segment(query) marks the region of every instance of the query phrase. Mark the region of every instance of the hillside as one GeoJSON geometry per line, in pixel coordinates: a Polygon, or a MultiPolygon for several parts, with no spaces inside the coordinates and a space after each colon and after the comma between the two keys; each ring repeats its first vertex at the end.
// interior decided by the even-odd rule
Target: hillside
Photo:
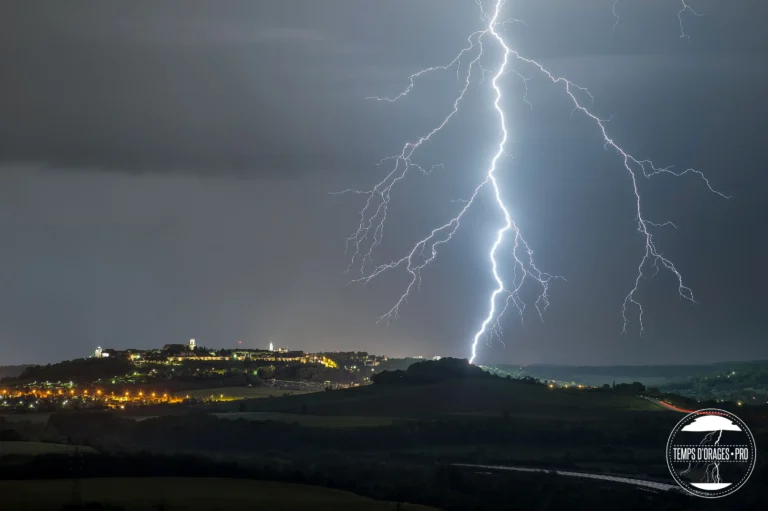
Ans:
{"type": "MultiPolygon", "coordinates": [[[[314,486],[286,483],[218,478],[111,478],[83,479],[79,481],[79,492],[83,502],[109,503],[127,511],[165,508],[190,510],[235,509],[305,510],[328,511],[340,509],[361,510],[385,510],[395,508],[393,503],[378,501],[351,493],[314,486]]],[[[0,492],[8,509],[18,509],[59,510],[62,505],[72,501],[73,484],[71,479],[47,480],[0,481],[0,492]]],[[[426,506],[409,505],[407,509],[420,510],[434,509],[426,506]]]]}
{"type": "Polygon", "coordinates": [[[30,455],[53,454],[71,454],[76,452],[81,453],[91,453],[95,452],[93,448],[86,446],[80,446],[61,444],[40,442],[18,441],[0,441],[0,457],[10,455],[30,455]]]}
{"type": "Polygon", "coordinates": [[[451,379],[436,383],[411,385],[375,384],[370,386],[305,395],[245,401],[245,411],[300,413],[317,415],[394,417],[403,418],[430,418],[455,414],[489,416],[525,416],[579,418],[595,417],[611,411],[659,410],[653,405],[642,398],[605,391],[554,388],[498,378],[482,379],[451,379]]]}
{"type": "Polygon", "coordinates": [[[19,376],[24,370],[32,366],[28,365],[8,365],[4,366],[0,365],[0,379],[5,378],[15,378],[19,376]]]}
{"type": "Polygon", "coordinates": [[[768,361],[736,361],[694,365],[651,365],[581,366],[569,366],[536,364],[524,366],[510,365],[495,365],[483,366],[487,371],[504,376],[509,375],[516,377],[530,376],[534,378],[589,385],[604,385],[602,384],[640,382],[648,386],[661,386],[676,382],[688,381],[693,378],[714,377],[718,375],[736,374],[763,373],[768,369],[768,361]]]}

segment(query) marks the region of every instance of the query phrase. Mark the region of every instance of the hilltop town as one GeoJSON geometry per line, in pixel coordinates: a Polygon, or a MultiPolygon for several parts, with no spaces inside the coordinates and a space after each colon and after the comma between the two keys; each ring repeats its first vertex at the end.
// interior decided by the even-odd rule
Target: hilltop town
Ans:
{"type": "Polygon", "coordinates": [[[396,369],[398,363],[385,357],[361,352],[330,352],[310,353],[271,346],[267,349],[209,349],[190,339],[186,344],[166,344],[162,348],[142,349],[118,349],[97,347],[89,357],[45,365],[26,366],[18,374],[0,379],[0,411],[46,412],[69,409],[113,408],[122,410],[153,405],[195,404],[345,388],[370,384],[372,374],[387,368],[396,369]]]}

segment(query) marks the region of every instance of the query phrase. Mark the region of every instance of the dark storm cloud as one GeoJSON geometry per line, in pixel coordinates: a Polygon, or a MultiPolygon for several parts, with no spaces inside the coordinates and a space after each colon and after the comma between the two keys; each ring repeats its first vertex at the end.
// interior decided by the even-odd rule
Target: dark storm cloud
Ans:
{"type": "MultiPolygon", "coordinates": [[[[2,73],[0,77],[0,153],[4,161],[28,161],[56,168],[85,168],[134,172],[184,172],[217,175],[229,174],[292,178],[303,173],[364,165],[376,147],[361,137],[355,125],[366,123],[351,104],[375,87],[387,91],[400,86],[403,74],[424,65],[426,54],[445,59],[460,40],[453,29],[480,22],[473,2],[458,3],[450,10],[438,1],[354,2],[347,0],[281,2],[139,1],[116,5],[84,0],[65,2],[8,2],[1,8],[0,29],[2,73]]],[[[538,58],[570,58],[574,56],[668,52],[677,34],[676,6],[666,2],[618,2],[622,21],[615,36],[605,27],[614,24],[611,9],[602,1],[590,0],[556,8],[536,2],[521,2],[516,7],[527,25],[517,26],[514,34],[523,49],[538,58]],[[637,30],[653,25],[652,35],[637,30]]],[[[758,24],[709,0],[698,7],[710,16],[687,21],[699,44],[688,44],[693,53],[764,51],[767,44],[758,24]]]]}
{"type": "MultiPolygon", "coordinates": [[[[0,363],[53,360],[86,354],[97,345],[150,347],[194,337],[211,346],[276,344],[305,349],[363,349],[395,355],[467,355],[467,343],[486,311],[490,279],[486,250],[501,219],[485,198],[423,278],[422,287],[388,328],[374,324],[402,292],[407,276],[396,272],[366,286],[346,286],[343,240],[356,225],[359,197],[328,197],[328,191],[369,186],[386,171],[374,164],[435,125],[450,105],[456,82],[452,72],[425,77],[408,101],[396,104],[365,102],[365,96],[397,93],[418,68],[448,62],[480,22],[475,3],[436,0],[156,1],[106,2],[71,0],[67,2],[3,2],[0,11],[0,363]]],[[[768,187],[762,156],[768,107],[768,43],[763,28],[768,2],[688,0],[707,16],[684,19],[690,40],[680,38],[675,0],[619,0],[620,23],[613,34],[612,0],[550,1],[508,1],[509,14],[527,22],[508,26],[508,36],[520,50],[590,88],[616,139],[642,158],[703,170],[730,201],[710,195],[696,179],[641,181],[650,220],[674,220],[681,228],[657,233],[660,249],[675,260],[699,300],[695,307],[679,300],[669,274],[642,281],[647,334],[621,336],[620,305],[633,281],[643,244],[636,234],[630,184],[614,154],[604,151],[594,127],[570,110],[559,92],[528,69],[530,109],[520,80],[510,74],[503,80],[510,113],[510,159],[503,161],[500,180],[541,267],[569,278],[553,287],[545,324],[531,313],[522,327],[509,315],[502,345],[481,346],[481,361],[604,363],[692,362],[768,356],[761,290],[768,284],[766,239],[756,227],[768,222],[764,200],[768,187]]],[[[468,196],[498,135],[485,95],[475,88],[460,116],[416,158],[421,164],[446,163],[428,179],[416,174],[393,195],[386,235],[377,262],[388,262],[456,211],[451,199],[468,196]]]]}
{"type": "Polygon", "coordinates": [[[326,170],[350,163],[360,155],[333,145],[333,110],[314,100],[334,85],[333,70],[340,66],[333,60],[360,54],[360,47],[341,40],[333,33],[303,27],[271,25],[275,20],[264,6],[253,3],[143,2],[109,6],[95,1],[45,2],[46,7],[19,2],[4,4],[0,18],[0,60],[3,70],[0,80],[0,111],[4,117],[0,133],[0,153],[4,161],[30,161],[57,168],[87,168],[135,172],[184,172],[220,175],[232,173],[268,177],[294,177],[310,171],[326,170]],[[313,137],[318,124],[330,123],[326,136],[313,137]],[[331,74],[317,73],[320,65],[331,74]]]}

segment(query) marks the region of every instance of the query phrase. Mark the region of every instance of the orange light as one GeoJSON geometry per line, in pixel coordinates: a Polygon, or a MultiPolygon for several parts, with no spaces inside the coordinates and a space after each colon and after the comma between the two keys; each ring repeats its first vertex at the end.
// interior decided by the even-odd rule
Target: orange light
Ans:
{"type": "Polygon", "coordinates": [[[153,398],[156,397],[156,393],[155,392],[151,392],[153,393],[151,394],[153,398]]]}
{"type": "Polygon", "coordinates": [[[163,395],[163,398],[167,398],[167,394],[165,392],[163,395]]]}
{"type": "Polygon", "coordinates": [[[139,395],[140,397],[143,396],[143,392],[139,392],[139,395]]]}
{"type": "Polygon", "coordinates": [[[97,395],[101,395],[102,393],[102,391],[101,390],[97,390],[97,395]]]}

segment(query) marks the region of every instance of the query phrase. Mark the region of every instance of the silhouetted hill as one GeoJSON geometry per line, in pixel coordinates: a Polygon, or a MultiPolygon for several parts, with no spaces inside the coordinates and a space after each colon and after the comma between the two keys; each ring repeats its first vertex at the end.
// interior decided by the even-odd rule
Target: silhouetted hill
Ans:
{"type": "Polygon", "coordinates": [[[458,379],[477,378],[481,379],[498,378],[478,367],[470,364],[467,359],[458,359],[449,357],[436,360],[424,361],[412,364],[406,370],[384,371],[372,376],[372,381],[377,384],[416,384],[433,383],[449,379],[458,379]]]}
{"type": "Polygon", "coordinates": [[[13,377],[17,377],[28,367],[31,365],[8,365],[6,366],[0,366],[0,379],[4,378],[13,377]]]}
{"type": "Polygon", "coordinates": [[[115,358],[88,358],[65,361],[54,364],[27,366],[13,379],[20,381],[60,381],[89,382],[123,375],[130,371],[133,366],[128,360],[115,358]]]}
{"type": "Polygon", "coordinates": [[[382,384],[296,396],[254,400],[232,404],[231,408],[216,407],[222,411],[238,411],[241,404],[245,407],[242,411],[263,411],[334,416],[367,416],[417,418],[431,418],[458,414],[484,416],[518,415],[568,419],[600,416],[606,412],[634,410],[660,410],[657,406],[641,398],[609,391],[581,389],[563,389],[488,376],[484,377],[447,378],[437,382],[424,383],[382,384]]]}

